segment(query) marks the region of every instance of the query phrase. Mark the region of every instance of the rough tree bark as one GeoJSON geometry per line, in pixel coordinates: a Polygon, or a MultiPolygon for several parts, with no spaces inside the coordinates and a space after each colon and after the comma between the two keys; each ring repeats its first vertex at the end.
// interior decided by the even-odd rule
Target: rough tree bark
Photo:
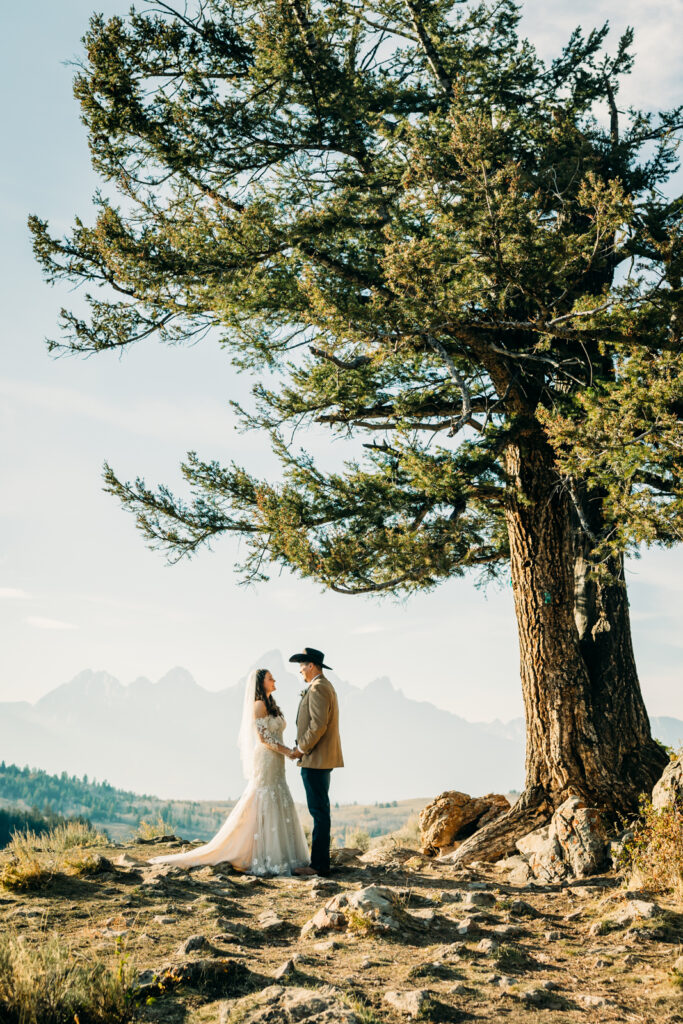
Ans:
{"type": "Polygon", "coordinates": [[[521,676],[526,718],[526,789],[510,812],[468,839],[453,855],[453,862],[463,864],[476,859],[494,860],[512,851],[516,840],[548,821],[552,813],[568,796],[576,794],[613,817],[636,809],[639,794],[659,778],[667,758],[663,750],[652,738],[633,657],[627,596],[623,580],[623,564],[611,565],[613,580],[607,583],[595,582],[588,573],[588,539],[579,525],[568,493],[553,468],[552,453],[536,439],[534,444],[509,445],[506,466],[516,491],[507,509],[512,581],[519,635],[521,676]]]}

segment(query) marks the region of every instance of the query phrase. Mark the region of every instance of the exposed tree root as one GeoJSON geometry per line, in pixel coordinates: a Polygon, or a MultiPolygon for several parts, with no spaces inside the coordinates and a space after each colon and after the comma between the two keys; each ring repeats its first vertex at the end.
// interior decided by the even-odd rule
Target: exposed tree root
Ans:
{"type": "Polygon", "coordinates": [[[477,831],[443,859],[454,865],[463,866],[475,860],[495,861],[515,851],[515,844],[517,840],[545,824],[550,820],[553,810],[544,793],[526,790],[507,813],[477,831]]]}

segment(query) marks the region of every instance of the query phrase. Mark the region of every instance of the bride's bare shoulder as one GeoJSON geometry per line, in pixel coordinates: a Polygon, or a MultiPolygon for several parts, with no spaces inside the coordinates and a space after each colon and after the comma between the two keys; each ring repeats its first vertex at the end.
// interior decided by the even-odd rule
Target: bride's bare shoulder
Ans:
{"type": "Polygon", "coordinates": [[[257,718],[262,718],[267,715],[267,711],[265,703],[263,700],[256,700],[254,703],[254,716],[257,718]]]}

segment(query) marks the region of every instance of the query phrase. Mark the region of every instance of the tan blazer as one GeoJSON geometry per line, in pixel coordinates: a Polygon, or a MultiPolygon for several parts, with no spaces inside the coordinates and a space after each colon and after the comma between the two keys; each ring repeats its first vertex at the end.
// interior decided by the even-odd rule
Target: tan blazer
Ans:
{"type": "Polygon", "coordinates": [[[339,731],[339,713],[337,695],[331,682],[321,674],[308,687],[301,700],[296,718],[297,734],[297,745],[304,755],[300,762],[303,768],[332,769],[344,766],[339,731]]]}

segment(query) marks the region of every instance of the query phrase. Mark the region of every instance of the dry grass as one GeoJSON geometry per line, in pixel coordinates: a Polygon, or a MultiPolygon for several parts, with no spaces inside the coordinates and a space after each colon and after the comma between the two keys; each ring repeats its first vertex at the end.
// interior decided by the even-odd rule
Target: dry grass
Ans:
{"type": "Polygon", "coordinates": [[[654,891],[671,893],[683,900],[683,808],[675,805],[659,810],[653,808],[650,799],[641,803],[641,816],[633,828],[633,837],[627,845],[624,854],[625,866],[634,885],[654,891]]]}
{"type": "Polygon", "coordinates": [[[166,823],[160,815],[156,820],[150,822],[143,820],[140,823],[135,834],[137,838],[148,840],[158,838],[162,836],[169,835],[171,829],[167,822],[166,823]]]}
{"type": "Polygon", "coordinates": [[[57,874],[83,875],[99,871],[108,863],[91,848],[108,845],[108,838],[82,822],[67,822],[46,833],[16,832],[3,852],[3,863],[0,869],[0,886],[15,891],[31,891],[42,887],[57,874]]]}
{"type": "Polygon", "coordinates": [[[370,848],[371,838],[368,832],[360,828],[354,829],[347,829],[345,836],[345,847],[360,849],[364,853],[370,848]]]}
{"type": "Polygon", "coordinates": [[[15,936],[2,936],[0,940],[0,1020],[5,1024],[68,1024],[77,1021],[81,1024],[125,1024],[132,1019],[134,1008],[133,972],[122,958],[113,970],[91,959],[76,961],[68,948],[55,937],[48,938],[38,949],[32,948],[15,936]]]}

